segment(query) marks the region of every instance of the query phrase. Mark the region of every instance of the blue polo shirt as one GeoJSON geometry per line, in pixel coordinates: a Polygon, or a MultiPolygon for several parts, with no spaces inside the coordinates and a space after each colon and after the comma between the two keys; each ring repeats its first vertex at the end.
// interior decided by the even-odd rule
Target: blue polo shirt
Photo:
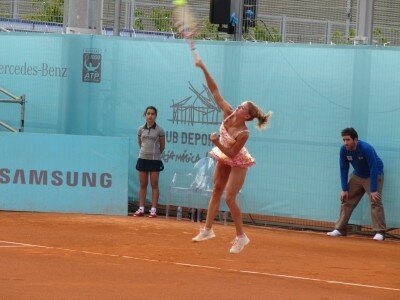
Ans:
{"type": "Polygon", "coordinates": [[[370,187],[371,192],[377,192],[377,180],[378,176],[383,174],[383,168],[384,168],[382,160],[378,156],[374,148],[369,144],[358,139],[357,147],[354,151],[350,151],[346,150],[345,146],[342,146],[340,150],[340,161],[341,181],[342,191],[348,191],[348,181],[349,165],[351,164],[353,168],[353,174],[354,174],[362,178],[370,178],[371,182],[370,187]]]}

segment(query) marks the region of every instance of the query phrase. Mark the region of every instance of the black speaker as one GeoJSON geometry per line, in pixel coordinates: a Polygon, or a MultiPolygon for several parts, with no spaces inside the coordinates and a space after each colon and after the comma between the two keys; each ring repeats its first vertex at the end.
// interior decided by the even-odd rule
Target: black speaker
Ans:
{"type": "Polygon", "coordinates": [[[213,24],[229,24],[230,22],[230,18],[231,0],[211,0],[210,3],[210,22],[213,24]]]}

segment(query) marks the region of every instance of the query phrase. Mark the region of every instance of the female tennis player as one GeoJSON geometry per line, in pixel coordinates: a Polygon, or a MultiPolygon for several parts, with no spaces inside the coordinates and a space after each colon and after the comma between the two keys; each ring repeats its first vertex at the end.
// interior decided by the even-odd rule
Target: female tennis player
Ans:
{"type": "Polygon", "coordinates": [[[159,195],[159,189],[158,185],[159,177],[159,172],[163,170],[164,166],[161,160],[161,154],[164,150],[165,146],[165,134],[163,129],[155,122],[157,117],[157,109],[153,106],[148,106],[144,112],[144,116],[146,119],[146,123],[138,128],[138,141],[140,149],[139,157],[137,161],[136,168],[139,172],[140,187],[139,194],[139,209],[134,214],[135,217],[139,217],[144,216],[144,205],[146,197],[149,176],[152,190],[152,205],[149,216],[151,218],[157,217],[156,211],[159,195]]]}
{"type": "Polygon", "coordinates": [[[244,183],[248,167],[255,164],[254,158],[250,155],[245,146],[250,134],[246,122],[251,121],[256,118],[259,120],[257,125],[260,129],[268,126],[272,112],[265,113],[251,101],[245,101],[235,109],[224,99],[220,93],[216,83],[209,73],[204,63],[200,59],[194,64],[203,71],[208,86],[213,95],[216,102],[219,107],[223,112],[224,119],[220,128],[220,137],[215,133],[211,134],[210,138],[215,146],[210,153],[217,160],[214,176],[214,189],[208,207],[205,227],[200,229],[200,233],[191,240],[198,242],[210,239],[215,237],[215,233],[212,229],[212,223],[219,209],[221,197],[225,189],[225,200],[230,210],[236,229],[236,236],[230,249],[230,253],[240,253],[250,241],[243,230],[242,214],[236,198],[244,183]]]}

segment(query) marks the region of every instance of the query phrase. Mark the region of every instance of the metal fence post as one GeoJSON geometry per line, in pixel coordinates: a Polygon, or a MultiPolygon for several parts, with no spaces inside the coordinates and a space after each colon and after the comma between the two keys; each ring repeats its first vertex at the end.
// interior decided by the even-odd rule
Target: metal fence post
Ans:
{"type": "Polygon", "coordinates": [[[63,33],[66,34],[67,32],[68,23],[69,9],[69,0],[64,0],[63,13],[63,33]]]}
{"type": "Polygon", "coordinates": [[[19,19],[19,0],[13,0],[15,1],[11,1],[11,4],[12,14],[11,14],[13,19],[19,19]]]}
{"type": "Polygon", "coordinates": [[[115,0],[115,9],[114,22],[113,35],[115,36],[119,36],[120,32],[120,24],[121,6],[121,0],[115,0]]]}
{"type": "Polygon", "coordinates": [[[357,41],[363,44],[372,44],[373,34],[373,20],[374,4],[374,0],[359,0],[358,3],[357,16],[357,20],[356,41],[357,41]]]}
{"type": "Polygon", "coordinates": [[[100,35],[102,34],[103,20],[103,4],[104,0],[98,0],[97,2],[96,13],[97,11],[96,18],[96,34],[100,35]]]}
{"type": "Polygon", "coordinates": [[[126,0],[125,18],[125,28],[132,29],[133,27],[133,21],[132,23],[133,17],[132,19],[133,5],[132,0],[126,0]]]}
{"type": "Polygon", "coordinates": [[[282,16],[280,22],[281,39],[281,42],[286,42],[286,16],[282,16]]]}
{"type": "Polygon", "coordinates": [[[327,21],[326,23],[325,32],[325,42],[326,44],[330,44],[331,42],[331,31],[332,25],[331,21],[327,21]]]}
{"type": "Polygon", "coordinates": [[[244,0],[235,0],[231,1],[231,14],[234,13],[236,14],[238,21],[234,34],[234,40],[237,41],[241,41],[243,36],[243,31],[242,27],[243,23],[243,10],[244,0]]]}
{"type": "Polygon", "coordinates": [[[347,0],[346,15],[346,20],[345,35],[347,40],[349,40],[350,36],[350,25],[352,17],[352,0],[347,0]]]}

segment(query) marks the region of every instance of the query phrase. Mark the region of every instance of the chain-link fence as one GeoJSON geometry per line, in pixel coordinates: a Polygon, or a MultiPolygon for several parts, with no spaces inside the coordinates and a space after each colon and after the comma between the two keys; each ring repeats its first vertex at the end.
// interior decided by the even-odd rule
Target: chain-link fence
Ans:
{"type": "Polygon", "coordinates": [[[63,8],[64,0],[51,0],[47,1],[35,0],[0,0],[0,18],[15,19],[36,21],[40,21],[56,23],[63,23],[63,8]]]}
{"type": "MultiPolygon", "coordinates": [[[[304,1],[274,0],[246,0],[244,9],[243,39],[251,41],[269,41],[276,42],[345,44],[353,42],[356,31],[357,0],[336,0],[326,1],[312,0],[304,1]],[[246,5],[256,7],[250,14],[246,14],[246,5]]],[[[0,0],[0,30],[25,31],[62,32],[61,25],[64,20],[63,8],[64,0],[0,0]]],[[[173,25],[172,14],[173,5],[171,0],[121,0],[119,23],[121,35],[133,35],[143,32],[148,35],[160,33],[167,33],[173,37],[175,29],[173,25]]],[[[400,45],[400,1],[392,0],[375,0],[374,15],[373,44],[386,45],[400,45]]],[[[218,26],[209,22],[210,6],[210,0],[189,1],[195,15],[198,19],[199,27],[196,38],[217,40],[232,39],[232,35],[218,31],[218,26]]],[[[102,23],[103,34],[112,34],[115,23],[116,0],[103,0],[102,23]]],[[[85,0],[89,2],[97,0],[85,0]]]]}

